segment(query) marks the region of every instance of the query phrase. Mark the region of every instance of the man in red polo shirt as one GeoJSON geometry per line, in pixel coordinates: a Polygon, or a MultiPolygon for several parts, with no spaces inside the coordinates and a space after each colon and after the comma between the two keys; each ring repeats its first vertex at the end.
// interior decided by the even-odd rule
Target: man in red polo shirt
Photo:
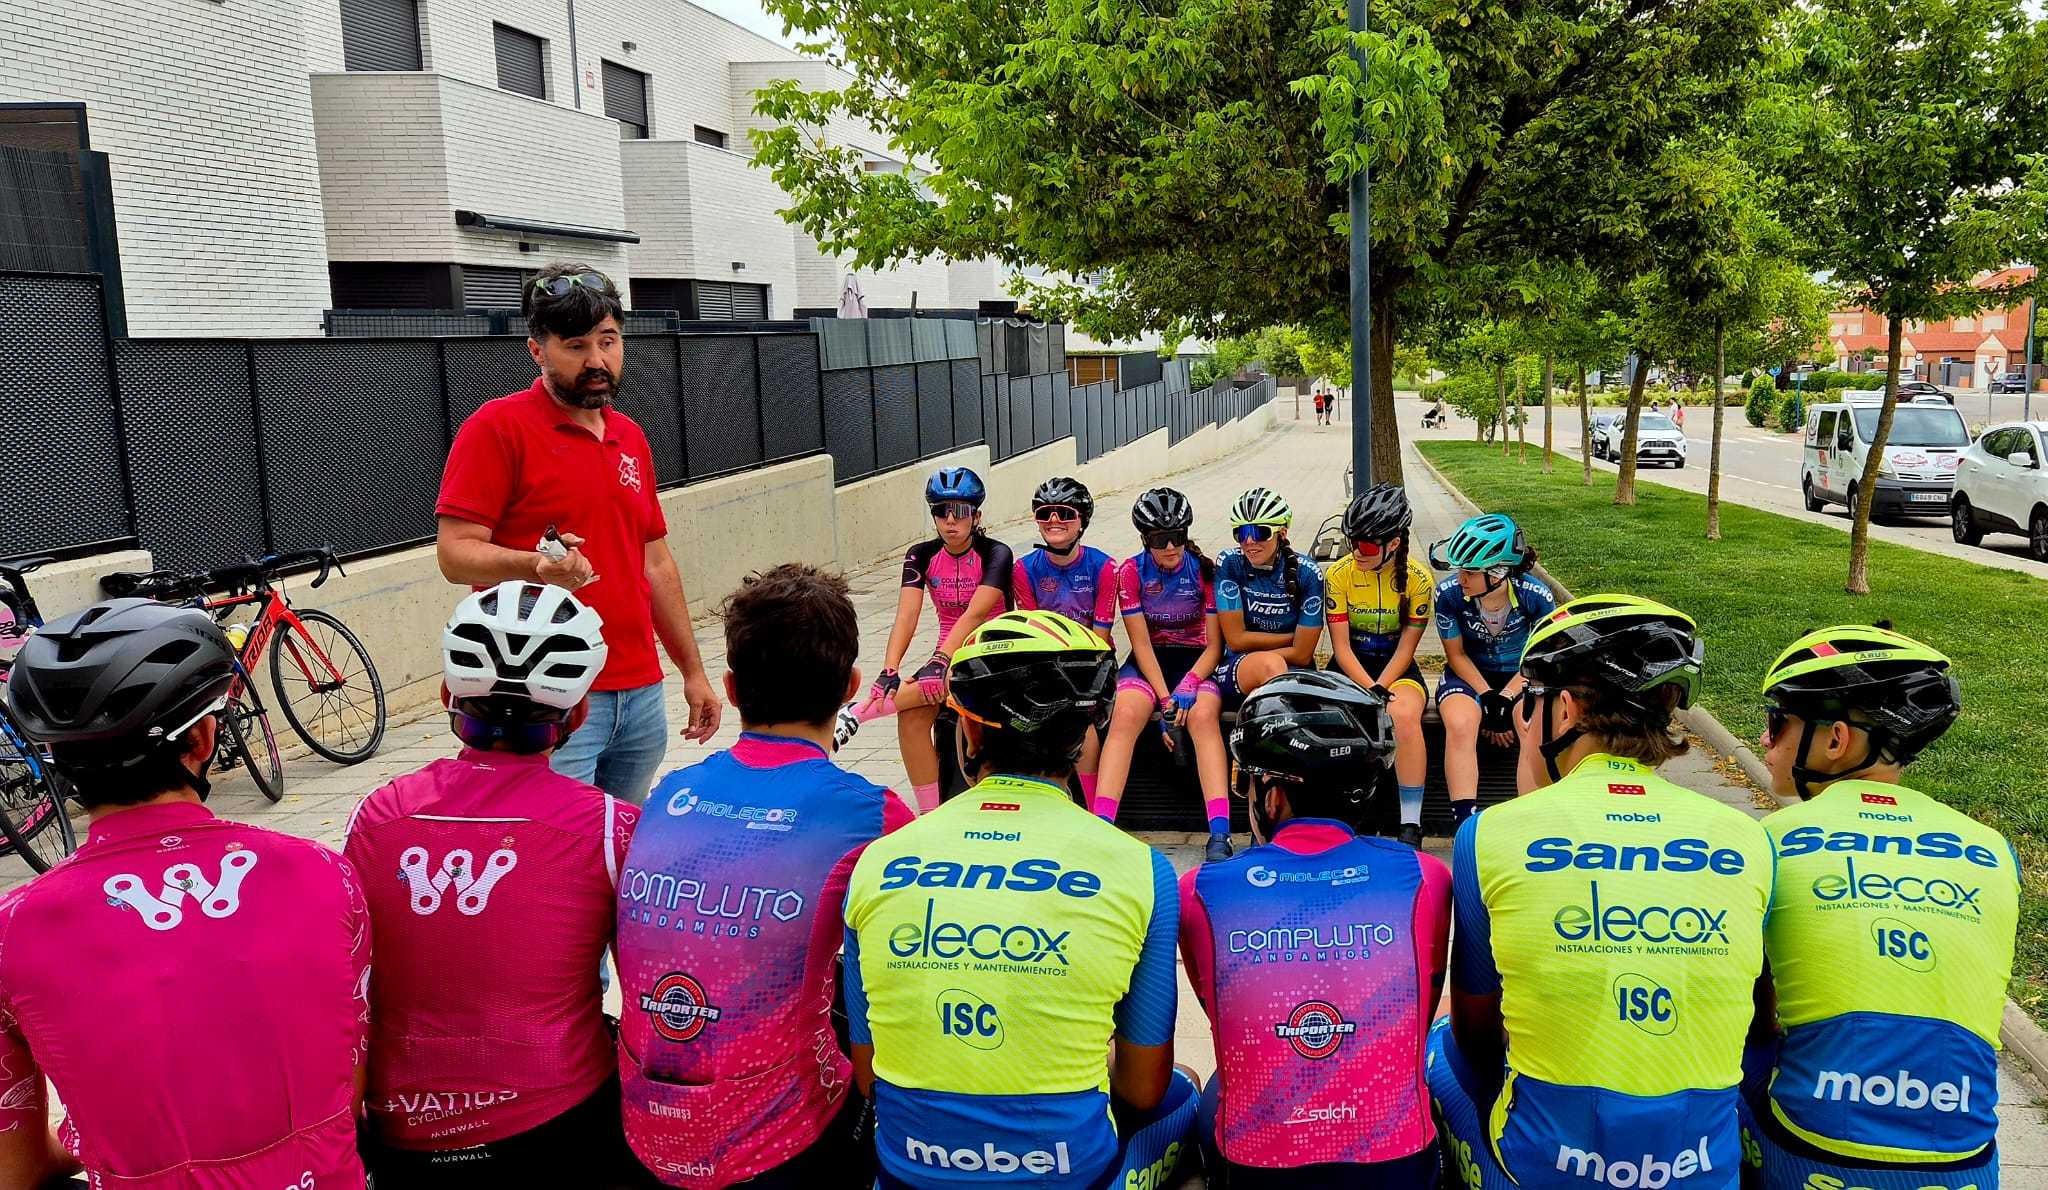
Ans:
{"type": "Polygon", "coordinates": [[[623,372],[622,302],[611,280],[585,265],[557,263],[543,270],[528,286],[528,346],[541,374],[531,388],[489,402],[464,422],[451,449],[436,504],[438,565],[449,581],[481,588],[516,578],[561,586],[599,613],[610,656],[589,697],[588,718],[551,759],[555,770],[635,804],[643,801],[667,750],[667,729],[656,637],[682,675],[691,718],[683,737],[702,743],[719,727],[721,705],[704,673],[658,495],[650,449],[640,426],[612,406],[623,372]],[[543,543],[553,529],[560,543],[543,543]]]}

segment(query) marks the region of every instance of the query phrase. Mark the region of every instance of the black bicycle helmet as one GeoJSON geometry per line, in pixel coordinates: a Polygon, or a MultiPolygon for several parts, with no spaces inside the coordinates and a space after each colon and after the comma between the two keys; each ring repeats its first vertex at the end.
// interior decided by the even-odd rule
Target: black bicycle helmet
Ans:
{"type": "Polygon", "coordinates": [[[1230,738],[1231,755],[1239,767],[1326,788],[1365,785],[1348,791],[1360,795],[1376,783],[1376,770],[1391,763],[1395,744],[1393,726],[1384,697],[1363,688],[1347,676],[1327,671],[1288,671],[1259,687],[1245,700],[1230,738]]]}
{"type": "Polygon", "coordinates": [[[1344,513],[1342,524],[1345,537],[1354,540],[1377,540],[1407,533],[1412,525],[1412,510],[1404,489],[1397,485],[1384,483],[1374,485],[1355,496],[1344,513]]]}
{"type": "Polygon", "coordinates": [[[1086,528],[1092,519],[1094,504],[1090,491],[1083,483],[1070,477],[1058,476],[1045,481],[1034,491],[1031,502],[1034,514],[1044,506],[1065,506],[1074,508],[1079,514],[1082,527],[1086,528]]]}
{"type": "Polygon", "coordinates": [[[1783,651],[1767,672],[1762,691],[1771,706],[1812,723],[1845,721],[1869,731],[1874,737],[1874,752],[1899,764],[1908,764],[1952,725],[1961,712],[1960,691],[1947,656],[1885,626],[1843,625],[1806,634],[1783,651]]]}
{"type": "Polygon", "coordinates": [[[1704,650],[1692,618],[1657,602],[1628,595],[1604,594],[1574,599],[1540,621],[1530,633],[1519,668],[1531,682],[1545,686],[1582,686],[1607,695],[1647,712],[1652,707],[1635,696],[1668,684],[1679,689],[1678,708],[1689,707],[1694,686],[1701,674],[1704,650]]]}
{"type": "Polygon", "coordinates": [[[1139,533],[1188,530],[1192,525],[1194,517],[1192,506],[1183,494],[1171,488],[1154,488],[1143,493],[1134,504],[1132,510],[1132,523],[1139,533]]]}
{"type": "Polygon", "coordinates": [[[1046,611],[1014,611],[1000,614],[978,627],[952,658],[949,674],[949,699],[960,713],[998,731],[1044,736],[1050,745],[1060,747],[1070,742],[1077,751],[1089,728],[1104,729],[1114,702],[1115,655],[1101,637],[1060,614],[1046,611]]]}
{"type": "Polygon", "coordinates": [[[235,653],[222,629],[204,612],[137,598],[107,600],[47,624],[27,639],[18,653],[7,686],[7,701],[14,718],[30,738],[54,747],[60,764],[85,760],[97,767],[113,767],[155,752],[218,706],[235,678],[235,653]]]}

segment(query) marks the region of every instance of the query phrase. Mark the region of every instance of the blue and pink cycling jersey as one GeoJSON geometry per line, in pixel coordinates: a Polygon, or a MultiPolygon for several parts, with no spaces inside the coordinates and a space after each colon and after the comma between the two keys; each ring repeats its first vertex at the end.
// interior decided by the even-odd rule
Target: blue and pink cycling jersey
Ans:
{"type": "Polygon", "coordinates": [[[807,741],[746,732],[732,749],[669,775],[653,790],[620,874],[616,943],[623,1005],[619,1045],[625,1133],[639,1159],[667,1184],[714,1190],[774,1169],[814,1144],[839,1111],[851,1085],[851,1064],[839,1048],[830,1019],[847,877],[868,843],[912,820],[907,806],[891,792],[833,764],[823,749],[807,741]]]}
{"type": "Polygon", "coordinates": [[[1271,842],[1182,876],[1180,946],[1190,981],[1210,1018],[1222,1089],[1214,1142],[1232,1165],[1274,1168],[1321,1164],[1375,1164],[1409,1156],[1435,1141],[1423,1053],[1447,963],[1451,876],[1440,860],[1391,840],[1361,837],[1338,821],[1302,817],[1280,825],[1271,842]]]}
{"type": "Polygon", "coordinates": [[[1184,554],[1180,567],[1170,572],[1162,570],[1147,550],[1123,561],[1117,571],[1120,609],[1125,620],[1142,615],[1152,645],[1201,649],[1207,645],[1206,618],[1216,610],[1214,590],[1211,582],[1203,577],[1199,560],[1191,553],[1184,554]]]}
{"type": "Polygon", "coordinates": [[[1016,610],[1048,610],[1107,634],[1115,620],[1118,598],[1116,566],[1108,554],[1097,548],[1083,546],[1072,561],[1062,565],[1045,548],[1036,549],[1014,564],[1011,599],[1016,610]]]}
{"type": "Polygon", "coordinates": [[[901,586],[924,589],[928,594],[938,620],[939,635],[942,641],[965,612],[980,587],[991,587],[1003,593],[1005,611],[1010,605],[1014,558],[1008,545],[977,534],[966,551],[956,555],[946,549],[943,539],[937,537],[912,545],[905,555],[901,586]]]}

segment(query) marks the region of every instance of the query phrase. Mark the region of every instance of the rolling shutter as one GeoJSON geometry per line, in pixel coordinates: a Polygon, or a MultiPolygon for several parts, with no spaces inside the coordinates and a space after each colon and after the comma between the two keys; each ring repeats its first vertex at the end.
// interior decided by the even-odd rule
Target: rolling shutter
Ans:
{"type": "Polygon", "coordinates": [[[416,0],[340,0],[345,70],[351,71],[419,71],[422,67],[419,21],[416,0]]]}
{"type": "Polygon", "coordinates": [[[698,282],[694,285],[697,301],[696,319],[710,321],[728,321],[733,319],[732,287],[729,283],[715,282],[698,282]]]}
{"type": "Polygon", "coordinates": [[[648,135],[649,125],[647,107],[647,77],[644,73],[604,60],[603,68],[604,108],[607,116],[620,121],[622,139],[645,139],[648,135]]]}
{"type": "Polygon", "coordinates": [[[543,99],[547,98],[544,61],[544,42],[538,37],[501,24],[494,24],[493,31],[497,70],[497,82],[500,89],[543,99]]]}
{"type": "Polygon", "coordinates": [[[518,269],[465,266],[463,270],[463,307],[468,308],[521,308],[524,281],[533,274],[518,269]]]}
{"type": "Polygon", "coordinates": [[[768,287],[764,285],[722,282],[696,281],[689,283],[696,299],[694,311],[686,311],[686,316],[703,321],[766,321],[768,308],[768,287]]]}

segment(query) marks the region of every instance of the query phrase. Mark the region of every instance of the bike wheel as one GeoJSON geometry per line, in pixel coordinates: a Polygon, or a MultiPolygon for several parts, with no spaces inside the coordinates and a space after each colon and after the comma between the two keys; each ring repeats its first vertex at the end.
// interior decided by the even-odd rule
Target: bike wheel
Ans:
{"type": "Polygon", "coordinates": [[[285,778],[269,716],[252,687],[247,687],[242,694],[230,700],[220,715],[222,741],[216,745],[216,762],[223,772],[239,764],[247,770],[260,792],[271,802],[280,801],[284,790],[285,778]]]}
{"type": "Polygon", "coordinates": [[[360,640],[338,619],[318,609],[298,612],[304,633],[281,622],[270,652],[270,670],[283,714],[295,733],[320,755],[339,764],[356,764],[376,754],[386,727],[386,696],[372,659],[360,640]]]}
{"type": "Polygon", "coordinates": [[[42,754],[24,740],[10,720],[0,713],[0,854],[18,854],[32,870],[42,873],[76,849],[76,835],[64,805],[63,785],[42,754]]]}

